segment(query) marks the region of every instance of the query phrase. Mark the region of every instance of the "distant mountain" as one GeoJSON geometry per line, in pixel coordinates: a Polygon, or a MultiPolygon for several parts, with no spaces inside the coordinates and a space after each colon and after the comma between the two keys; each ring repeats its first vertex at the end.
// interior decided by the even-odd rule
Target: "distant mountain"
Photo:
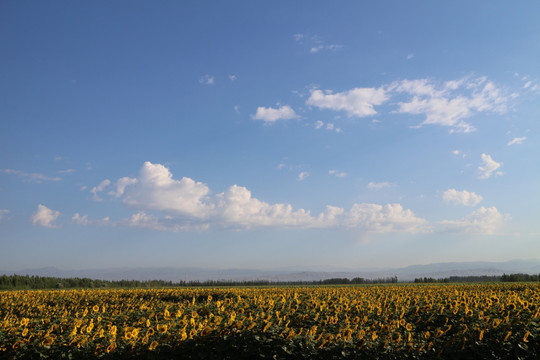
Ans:
{"type": "Polygon", "coordinates": [[[377,279],[397,276],[400,281],[411,281],[417,278],[429,277],[436,278],[444,278],[452,276],[467,276],[498,275],[514,273],[540,274],[540,259],[532,260],[515,260],[504,262],[460,262],[438,263],[422,265],[414,265],[401,268],[373,269],[364,269],[341,271],[331,271],[327,268],[319,271],[314,267],[304,271],[299,268],[290,268],[267,270],[241,269],[208,269],[192,267],[178,268],[167,267],[163,268],[118,268],[74,270],[63,270],[53,267],[15,271],[0,271],[0,274],[11,274],[45,276],[64,278],[73,277],[109,280],[163,280],[176,282],[181,281],[230,280],[236,281],[253,280],[284,281],[315,281],[333,278],[348,278],[361,277],[365,279],[377,279]]]}

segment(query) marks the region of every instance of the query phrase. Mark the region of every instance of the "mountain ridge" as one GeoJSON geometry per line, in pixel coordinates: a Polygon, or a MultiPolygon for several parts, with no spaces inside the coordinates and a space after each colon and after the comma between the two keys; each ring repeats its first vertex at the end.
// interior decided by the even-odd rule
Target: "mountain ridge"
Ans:
{"type": "Polygon", "coordinates": [[[317,266],[302,271],[302,267],[293,267],[270,269],[210,268],[188,267],[160,267],[134,268],[128,267],[95,269],[65,270],[54,267],[47,267],[14,271],[0,271],[0,274],[11,275],[11,274],[35,276],[46,276],[62,278],[74,277],[107,280],[161,280],[177,282],[182,281],[200,281],[215,280],[238,281],[263,280],[280,282],[295,281],[315,281],[333,278],[348,278],[361,277],[367,279],[377,279],[397,276],[399,281],[411,281],[417,278],[429,277],[442,278],[453,276],[495,276],[512,273],[522,273],[533,274],[540,273],[540,259],[533,259],[523,260],[519,259],[502,262],[479,261],[475,262],[450,262],[434,263],[392,268],[368,269],[351,269],[347,271],[317,271],[317,266]]]}

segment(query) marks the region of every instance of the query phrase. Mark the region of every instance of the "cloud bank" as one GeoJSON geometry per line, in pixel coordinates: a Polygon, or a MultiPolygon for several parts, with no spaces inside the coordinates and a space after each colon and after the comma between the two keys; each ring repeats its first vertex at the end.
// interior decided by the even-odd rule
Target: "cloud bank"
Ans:
{"type": "MultiPolygon", "coordinates": [[[[252,192],[245,187],[237,185],[230,186],[226,191],[213,195],[209,187],[205,184],[186,177],[175,179],[169,169],[163,165],[145,162],[136,178],[121,177],[114,184],[118,190],[109,194],[120,199],[123,205],[138,212],[130,218],[122,221],[122,225],[173,231],[192,229],[206,230],[211,226],[226,228],[246,229],[262,227],[293,228],[301,229],[318,228],[332,228],[337,227],[376,232],[416,232],[427,231],[427,220],[417,217],[410,209],[405,209],[399,204],[354,204],[349,210],[333,206],[327,206],[325,211],[313,216],[309,210],[301,209],[294,210],[291,204],[272,204],[253,197],[252,192]],[[151,213],[155,212],[159,217],[151,213]]],[[[77,213],[71,220],[76,223],[89,224],[88,218],[77,213]]]]}
{"type": "MultiPolygon", "coordinates": [[[[85,215],[75,214],[72,218],[72,222],[80,225],[99,224],[104,225],[134,227],[163,231],[183,231],[187,230],[204,231],[212,228],[244,230],[267,227],[286,229],[346,229],[377,233],[421,233],[437,231],[454,231],[492,234],[502,225],[506,217],[500,214],[495,207],[482,207],[462,219],[441,221],[437,223],[430,223],[398,203],[383,204],[355,203],[348,209],[329,205],[320,214],[312,214],[309,210],[293,208],[290,204],[276,203],[272,204],[254,197],[248,188],[234,184],[223,192],[214,194],[206,184],[186,177],[175,179],[168,167],[145,161],[136,178],[122,177],[109,186],[116,186],[116,191],[109,191],[110,199],[117,199],[128,208],[136,211],[128,218],[114,222],[107,218],[92,221],[85,215]]],[[[470,206],[478,204],[483,198],[472,192],[448,189],[442,197],[448,202],[470,206]]],[[[61,214],[40,205],[38,211],[34,216],[34,223],[43,226],[54,227],[53,221],[61,214]]],[[[371,189],[377,189],[396,185],[392,183],[369,183],[371,189]]],[[[331,170],[328,174],[336,176],[341,173],[331,170]]]]}
{"type": "MultiPolygon", "coordinates": [[[[468,133],[477,129],[466,120],[476,114],[488,112],[503,114],[507,111],[509,100],[518,95],[507,94],[485,77],[472,78],[466,77],[460,79],[443,82],[436,82],[430,79],[406,79],[394,82],[377,87],[358,87],[348,90],[337,92],[330,90],[312,89],[310,95],[304,104],[324,110],[329,110],[346,113],[348,117],[362,118],[379,114],[375,108],[392,100],[391,106],[398,106],[389,112],[425,116],[424,120],[413,127],[417,128],[427,125],[435,125],[449,127],[451,132],[461,132],[468,133]]],[[[286,119],[298,117],[289,106],[284,106],[277,109],[260,107],[252,118],[271,122],[281,119],[286,119]]],[[[516,138],[507,145],[520,144],[525,138],[516,138]]],[[[318,120],[316,126],[317,130],[325,124],[318,120]]],[[[304,38],[297,34],[299,40],[304,38]]]]}

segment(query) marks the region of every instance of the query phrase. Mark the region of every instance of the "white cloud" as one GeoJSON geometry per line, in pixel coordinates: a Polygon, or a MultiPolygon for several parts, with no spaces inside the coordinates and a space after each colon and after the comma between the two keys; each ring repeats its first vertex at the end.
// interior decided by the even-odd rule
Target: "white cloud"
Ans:
{"type": "Polygon", "coordinates": [[[518,145],[523,143],[527,138],[525,137],[516,137],[507,143],[507,146],[512,146],[510,145],[518,144],[518,145]]]}
{"type": "Polygon", "coordinates": [[[331,175],[338,177],[345,177],[348,175],[344,172],[340,172],[336,170],[329,170],[328,174],[331,175]]]}
{"type": "Polygon", "coordinates": [[[161,231],[170,231],[174,232],[183,231],[203,231],[208,230],[209,226],[208,224],[180,224],[173,222],[171,217],[167,217],[164,219],[160,219],[151,214],[148,214],[144,211],[139,211],[127,219],[124,219],[118,223],[116,225],[161,231]]]}
{"type": "Polygon", "coordinates": [[[90,223],[87,215],[82,216],[81,217],[79,213],[75,213],[72,218],[72,222],[73,222],[80,225],[87,225],[90,223]]]}
{"type": "Polygon", "coordinates": [[[465,158],[468,156],[460,150],[452,150],[451,153],[456,156],[462,156],[460,157],[465,158]]]}
{"type": "Polygon", "coordinates": [[[414,58],[414,54],[411,53],[407,55],[407,59],[409,60],[413,58],[414,58]]]}
{"type": "Polygon", "coordinates": [[[122,177],[116,181],[116,191],[112,191],[108,193],[115,196],[115,197],[119,197],[123,195],[124,192],[126,187],[130,185],[136,184],[138,180],[134,178],[126,177],[122,177]]]}
{"type": "Polygon", "coordinates": [[[311,53],[317,53],[321,51],[326,50],[334,51],[343,47],[342,45],[334,44],[318,44],[316,45],[311,47],[310,50],[311,53]]]}
{"type": "Polygon", "coordinates": [[[1,221],[3,217],[9,213],[9,210],[5,209],[0,209],[0,219],[1,221]]]}
{"type": "Polygon", "coordinates": [[[59,181],[62,179],[58,177],[50,177],[40,173],[27,173],[19,170],[9,169],[0,169],[0,172],[10,175],[14,175],[19,177],[23,179],[23,181],[27,181],[37,183],[41,183],[44,181],[59,181]]]}
{"type": "Polygon", "coordinates": [[[59,170],[58,173],[63,174],[67,174],[76,172],[78,170],[72,169],[67,169],[63,170],[59,170]]]}
{"type": "Polygon", "coordinates": [[[326,127],[325,124],[325,123],[319,120],[315,123],[315,129],[320,129],[324,127],[326,130],[330,131],[334,131],[338,133],[342,133],[342,129],[338,127],[336,127],[334,123],[326,123],[326,127]]]}
{"type": "Polygon", "coordinates": [[[36,212],[31,217],[33,225],[37,225],[50,228],[60,227],[52,223],[59,217],[60,213],[61,212],[52,210],[41,204],[39,204],[36,212]]]}
{"type": "Polygon", "coordinates": [[[269,204],[252,197],[251,192],[246,188],[241,186],[233,185],[226,191],[216,195],[214,201],[217,212],[214,215],[217,221],[226,226],[240,227],[247,228],[264,226],[281,227],[309,227],[315,220],[303,208],[293,212],[292,206],[288,204],[269,204]]]}
{"type": "Polygon", "coordinates": [[[229,74],[229,79],[230,81],[234,81],[237,80],[237,76],[233,74],[231,74],[230,76],[229,74]]]}
{"type": "Polygon", "coordinates": [[[146,161],[140,171],[139,178],[125,185],[122,195],[122,202],[131,208],[143,210],[154,210],[170,212],[189,217],[200,218],[206,216],[213,206],[204,202],[209,192],[209,188],[204,184],[185,177],[180,180],[174,180],[168,168],[160,164],[153,164],[146,161]]]}
{"type": "Polygon", "coordinates": [[[294,40],[298,43],[308,45],[310,53],[317,53],[321,51],[334,51],[339,49],[343,47],[343,45],[333,44],[327,44],[321,37],[317,36],[308,36],[304,34],[298,33],[293,35],[294,40]]]}
{"type": "Polygon", "coordinates": [[[109,179],[105,179],[97,186],[92,188],[90,191],[93,195],[93,199],[96,201],[100,201],[104,200],[97,194],[100,192],[101,192],[112,183],[111,182],[109,179]]]}
{"type": "Polygon", "coordinates": [[[379,183],[371,182],[367,184],[367,188],[371,190],[379,190],[384,188],[396,186],[396,184],[389,182],[381,182],[379,183]]]}
{"type": "Polygon", "coordinates": [[[215,83],[215,79],[213,76],[206,74],[199,78],[199,83],[206,85],[212,85],[215,83]]]}
{"type": "MultiPolygon", "coordinates": [[[[478,166],[479,178],[482,179],[487,179],[491,177],[495,171],[501,167],[503,163],[499,163],[493,160],[490,155],[484,154],[484,152],[481,156],[483,162],[482,164],[478,166]]],[[[494,174],[498,175],[502,175],[502,172],[498,171],[494,174]]]]}
{"type": "Polygon", "coordinates": [[[400,204],[389,204],[385,205],[371,204],[354,204],[351,209],[346,215],[343,221],[346,226],[350,228],[361,228],[369,231],[382,233],[387,232],[408,232],[412,233],[429,231],[430,230],[426,220],[421,218],[416,217],[412,211],[408,209],[404,209],[400,204]]]}
{"type": "MultiPolygon", "coordinates": [[[[309,211],[302,209],[294,210],[291,204],[271,204],[253,197],[250,191],[243,186],[233,185],[223,192],[210,197],[210,190],[206,185],[185,177],[175,181],[169,169],[162,165],[145,162],[137,179],[126,184],[124,190],[120,196],[124,204],[138,211],[135,215],[122,221],[120,225],[140,227],[159,230],[176,231],[188,229],[206,229],[211,225],[241,229],[258,227],[305,228],[323,228],[342,227],[377,232],[400,231],[409,232],[426,231],[426,220],[417,217],[409,210],[403,209],[400,204],[379,205],[375,204],[354,204],[349,211],[328,205],[326,211],[314,217],[309,211]],[[148,211],[157,211],[165,215],[159,217],[149,214],[148,211]]],[[[87,221],[85,217],[77,216],[72,220],[83,222],[87,221]]],[[[343,174],[335,172],[336,176],[343,174]]]]}
{"type": "Polygon", "coordinates": [[[467,206],[475,206],[481,202],[483,198],[479,195],[473,192],[470,192],[465,190],[459,191],[455,189],[448,189],[443,194],[443,200],[448,203],[459,204],[467,206]]]}
{"type": "Polygon", "coordinates": [[[298,118],[298,116],[292,108],[287,105],[285,105],[278,108],[274,108],[268,107],[269,108],[262,107],[258,107],[255,115],[252,115],[252,118],[256,120],[262,120],[266,122],[274,122],[278,120],[286,120],[291,119],[298,118]]]}
{"type": "Polygon", "coordinates": [[[485,208],[486,207],[481,207],[464,218],[459,220],[450,220],[442,221],[441,223],[446,230],[453,231],[457,231],[466,233],[489,234],[494,234],[500,227],[506,219],[509,219],[509,215],[503,215],[494,207],[485,208]]]}
{"type": "Polygon", "coordinates": [[[351,90],[333,94],[332,92],[319,90],[312,90],[309,98],[307,99],[306,104],[311,106],[315,106],[321,109],[328,109],[338,111],[344,111],[350,116],[363,117],[377,114],[373,107],[383,103],[389,99],[384,89],[380,88],[356,88],[351,90]]]}
{"type": "Polygon", "coordinates": [[[298,181],[302,181],[310,175],[310,173],[308,172],[304,171],[300,173],[299,173],[298,177],[298,181]]]}
{"type": "Polygon", "coordinates": [[[428,124],[452,127],[452,131],[470,132],[475,130],[474,126],[464,121],[475,113],[488,111],[502,113],[506,111],[508,98],[491,82],[484,78],[462,79],[445,82],[442,86],[428,79],[405,80],[391,84],[388,88],[389,91],[411,95],[412,99],[405,102],[399,102],[397,113],[424,114],[426,118],[418,127],[428,124]]]}

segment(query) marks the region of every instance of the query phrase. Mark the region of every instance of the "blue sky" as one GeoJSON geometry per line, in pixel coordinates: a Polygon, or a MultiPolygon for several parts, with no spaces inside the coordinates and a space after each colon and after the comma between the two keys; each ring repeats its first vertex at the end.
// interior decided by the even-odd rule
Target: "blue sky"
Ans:
{"type": "Polygon", "coordinates": [[[408,265],[447,261],[496,261],[537,257],[540,252],[539,131],[540,105],[540,6],[538,2],[398,1],[328,3],[319,1],[226,2],[124,1],[64,2],[2,1],[0,9],[0,270],[15,270],[48,266],[70,269],[109,267],[189,266],[226,268],[327,267],[357,268],[408,265]]]}

